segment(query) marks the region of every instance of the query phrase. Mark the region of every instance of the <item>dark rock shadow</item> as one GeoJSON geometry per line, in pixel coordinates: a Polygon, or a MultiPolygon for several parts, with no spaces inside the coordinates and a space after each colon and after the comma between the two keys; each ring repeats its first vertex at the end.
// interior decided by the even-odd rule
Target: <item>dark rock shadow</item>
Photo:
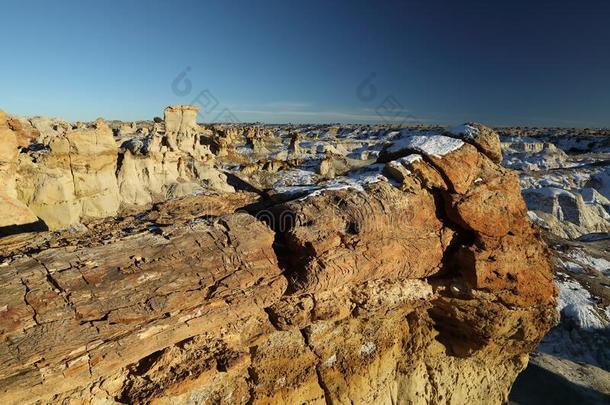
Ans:
{"type": "Polygon", "coordinates": [[[574,405],[572,404],[585,405],[591,404],[600,405],[610,405],[610,397],[592,389],[574,383],[537,365],[530,363],[526,369],[518,376],[513,386],[509,396],[509,404],[514,405],[574,405]]]}
{"type": "Polygon", "coordinates": [[[41,219],[36,222],[27,224],[19,225],[13,225],[2,227],[0,227],[0,237],[8,236],[22,233],[41,232],[48,231],[48,227],[41,219]]]}

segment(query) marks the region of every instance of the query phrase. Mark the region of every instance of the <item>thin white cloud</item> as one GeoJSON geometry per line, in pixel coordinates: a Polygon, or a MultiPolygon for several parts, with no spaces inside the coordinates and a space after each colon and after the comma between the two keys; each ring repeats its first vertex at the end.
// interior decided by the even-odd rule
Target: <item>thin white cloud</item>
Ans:
{"type": "Polygon", "coordinates": [[[308,102],[296,101],[273,101],[275,102],[264,103],[259,105],[259,107],[276,109],[285,110],[300,110],[308,108],[312,106],[312,104],[308,102]]]}
{"type": "MultiPolygon", "coordinates": [[[[310,118],[305,121],[312,122],[324,121],[345,122],[363,122],[380,123],[382,122],[391,123],[414,122],[421,121],[409,115],[388,116],[384,116],[377,114],[355,112],[335,111],[315,111],[293,110],[285,111],[257,109],[233,109],[231,111],[240,118],[248,116],[255,116],[259,120],[265,121],[270,120],[293,121],[298,121],[304,118],[310,118]]],[[[240,119],[247,122],[250,119],[240,119]]]]}

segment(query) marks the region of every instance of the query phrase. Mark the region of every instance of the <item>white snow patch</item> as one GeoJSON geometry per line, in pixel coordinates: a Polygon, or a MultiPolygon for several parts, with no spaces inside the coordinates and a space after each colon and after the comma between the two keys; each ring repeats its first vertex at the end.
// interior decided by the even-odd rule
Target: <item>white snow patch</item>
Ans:
{"type": "Polygon", "coordinates": [[[479,134],[479,130],[475,127],[472,126],[468,124],[464,124],[451,128],[449,128],[448,131],[450,133],[457,136],[462,136],[468,139],[473,139],[479,134]]]}
{"type": "Polygon", "coordinates": [[[523,190],[524,193],[533,193],[542,195],[546,197],[552,198],[556,198],[561,195],[566,196],[572,199],[576,198],[574,194],[566,190],[558,188],[552,187],[542,187],[540,188],[532,188],[523,190]]]}
{"type": "Polygon", "coordinates": [[[361,192],[365,192],[363,185],[375,183],[381,181],[389,181],[386,177],[380,174],[375,174],[371,175],[368,175],[356,177],[338,177],[325,185],[302,198],[299,200],[302,200],[319,195],[326,191],[346,189],[353,189],[361,192]]]}
{"type": "Polygon", "coordinates": [[[572,261],[557,259],[558,260],[558,264],[567,271],[575,273],[583,273],[584,271],[583,267],[577,263],[576,263],[572,261]]]}
{"type": "Polygon", "coordinates": [[[464,143],[462,140],[440,135],[409,135],[398,139],[388,148],[388,152],[395,153],[405,149],[411,149],[430,156],[441,157],[460,148],[464,143]]]}
{"type": "Polygon", "coordinates": [[[397,161],[404,165],[408,164],[412,164],[417,161],[421,161],[422,160],[422,156],[418,154],[410,154],[406,156],[398,159],[397,160],[397,161]]]}
{"type": "Polygon", "coordinates": [[[281,177],[274,183],[273,187],[274,189],[283,188],[291,186],[298,186],[311,185],[315,184],[315,180],[317,176],[314,172],[298,169],[293,170],[288,170],[281,172],[281,177]]]}
{"type": "Polygon", "coordinates": [[[246,146],[239,146],[235,148],[236,152],[237,153],[241,155],[253,155],[254,151],[253,152],[253,148],[246,146]]]}
{"type": "Polygon", "coordinates": [[[528,211],[527,214],[529,219],[535,224],[543,228],[548,229],[549,227],[545,220],[543,219],[539,216],[533,211],[528,211]]]}
{"type": "Polygon", "coordinates": [[[411,174],[411,172],[409,170],[405,168],[405,164],[402,163],[399,158],[399,160],[396,160],[388,162],[388,165],[399,169],[403,169],[405,170],[407,174],[411,174]]]}
{"type": "Polygon", "coordinates": [[[586,254],[582,250],[576,249],[569,252],[567,255],[575,261],[581,264],[592,268],[605,274],[610,274],[610,261],[603,258],[599,258],[586,254]]]}
{"type": "Polygon", "coordinates": [[[564,316],[572,320],[582,329],[602,329],[608,326],[606,321],[598,314],[595,304],[592,299],[591,294],[576,281],[572,280],[558,280],[557,283],[559,290],[559,295],[557,299],[557,310],[564,316]]]}

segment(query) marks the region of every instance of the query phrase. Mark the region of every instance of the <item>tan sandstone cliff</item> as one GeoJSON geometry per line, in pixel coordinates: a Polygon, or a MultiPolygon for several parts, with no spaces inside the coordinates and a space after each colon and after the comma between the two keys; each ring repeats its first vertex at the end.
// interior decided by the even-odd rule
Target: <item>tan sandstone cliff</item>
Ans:
{"type": "MultiPolygon", "coordinates": [[[[0,240],[0,403],[37,403],[408,404],[485,404],[506,402],[512,382],[527,363],[528,355],[555,321],[554,290],[548,253],[528,218],[515,173],[499,166],[492,131],[481,131],[472,136],[453,134],[397,137],[384,148],[378,160],[389,178],[352,187],[327,187],[298,198],[267,199],[265,195],[215,186],[215,192],[167,200],[168,185],[206,180],[196,168],[214,159],[196,138],[206,132],[166,115],[165,128],[158,128],[153,137],[119,146],[124,150],[121,165],[111,159],[115,152],[103,122],[53,138],[46,156],[20,170],[46,168],[42,183],[64,197],[28,205],[30,210],[46,221],[45,207],[54,204],[77,217],[90,217],[84,230],[8,235],[0,240]],[[143,206],[138,213],[103,219],[118,201],[143,206]],[[90,167],[87,152],[103,157],[90,167]]],[[[190,109],[170,108],[165,114],[192,114],[190,109]]],[[[17,185],[18,196],[32,189],[17,185]]],[[[5,162],[1,174],[15,172],[5,162]]]]}
{"type": "Polygon", "coordinates": [[[165,122],[151,133],[136,133],[124,140],[115,138],[110,127],[101,119],[89,124],[69,125],[65,123],[51,125],[46,120],[34,119],[24,123],[0,114],[0,129],[3,140],[0,150],[0,175],[7,191],[0,190],[0,198],[16,197],[31,210],[11,222],[5,218],[6,224],[0,223],[0,227],[42,220],[51,229],[62,229],[89,219],[113,216],[124,206],[142,207],[172,197],[187,195],[202,181],[208,189],[229,192],[235,191],[225,181],[225,176],[213,166],[214,156],[200,138],[208,136],[196,124],[197,108],[189,106],[170,106],[165,111],[165,122]],[[26,153],[19,153],[18,148],[26,153]]]}

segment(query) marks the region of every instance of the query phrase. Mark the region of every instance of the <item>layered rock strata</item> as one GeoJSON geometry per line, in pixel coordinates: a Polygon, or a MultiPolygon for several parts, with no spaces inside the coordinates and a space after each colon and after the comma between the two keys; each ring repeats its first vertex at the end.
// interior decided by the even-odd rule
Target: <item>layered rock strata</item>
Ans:
{"type": "MultiPolygon", "coordinates": [[[[528,219],[515,174],[498,166],[494,141],[479,144],[460,133],[423,137],[405,132],[394,138],[379,155],[387,177],[343,187],[327,187],[281,203],[264,200],[260,193],[236,192],[194,196],[163,202],[142,213],[89,222],[87,230],[10,236],[0,239],[0,355],[4,366],[0,372],[0,401],[4,403],[201,403],[254,404],[285,403],[355,404],[504,403],[516,375],[526,366],[528,355],[555,321],[555,295],[548,252],[528,219]]],[[[79,202],[81,211],[103,198],[97,192],[79,202]]],[[[189,155],[191,146],[176,142],[176,147],[189,155]]],[[[120,185],[105,192],[124,197],[120,185]]],[[[169,125],[180,133],[190,133],[182,124],[169,125]]],[[[173,152],[172,141],[160,147],[173,152]]]]}

